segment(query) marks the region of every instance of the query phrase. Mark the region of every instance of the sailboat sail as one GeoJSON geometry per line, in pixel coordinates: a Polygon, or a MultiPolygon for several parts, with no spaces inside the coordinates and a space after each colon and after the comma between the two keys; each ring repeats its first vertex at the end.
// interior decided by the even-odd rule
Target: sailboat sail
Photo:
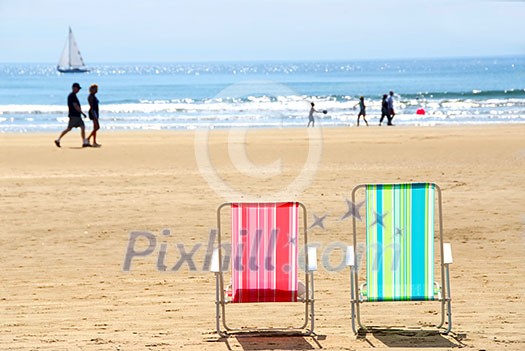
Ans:
{"type": "Polygon", "coordinates": [[[69,34],[57,67],[58,71],[66,73],[73,72],[87,72],[88,70],[85,65],[71,28],[69,28],[69,34]]]}

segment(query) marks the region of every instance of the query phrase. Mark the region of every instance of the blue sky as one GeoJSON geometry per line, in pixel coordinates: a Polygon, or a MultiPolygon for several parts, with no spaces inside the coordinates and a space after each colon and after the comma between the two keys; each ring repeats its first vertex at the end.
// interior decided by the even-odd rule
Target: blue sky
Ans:
{"type": "Polygon", "coordinates": [[[54,63],[58,60],[71,24],[86,63],[117,62],[175,62],[233,60],[302,60],[443,57],[525,54],[525,1],[465,0],[406,0],[402,1],[310,0],[174,0],[125,1],[97,0],[76,1],[54,0],[0,0],[0,62],[31,62],[54,63]]]}

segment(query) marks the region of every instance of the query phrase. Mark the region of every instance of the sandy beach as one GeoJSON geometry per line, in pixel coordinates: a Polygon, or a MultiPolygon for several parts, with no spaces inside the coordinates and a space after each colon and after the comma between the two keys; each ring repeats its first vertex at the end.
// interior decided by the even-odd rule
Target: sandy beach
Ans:
{"type": "MultiPolygon", "coordinates": [[[[460,346],[470,350],[523,350],[525,346],[525,194],[525,125],[464,126],[339,128],[254,130],[230,134],[228,130],[212,131],[207,135],[192,131],[100,132],[101,148],[81,148],[77,130],[63,138],[60,150],[52,144],[59,132],[51,134],[0,134],[0,284],[0,350],[280,350],[325,349],[330,350],[393,349],[449,350],[460,346]],[[351,222],[341,220],[353,187],[361,183],[402,182],[427,181],[438,183],[443,191],[445,241],[452,243],[454,262],[451,267],[454,331],[465,338],[420,333],[414,328],[412,334],[370,334],[359,340],[351,332],[348,270],[330,271],[321,266],[316,275],[316,337],[219,339],[215,334],[215,282],[213,274],[202,270],[210,231],[216,227],[216,207],[236,197],[268,199],[289,192],[289,197],[275,200],[299,200],[305,204],[311,215],[326,216],[323,227],[313,227],[309,236],[323,247],[334,242],[350,242],[351,222]],[[155,250],[150,255],[134,258],[127,272],[123,268],[131,231],[149,232],[156,237],[155,250]],[[170,270],[181,258],[180,249],[193,254],[194,267],[186,260],[178,270],[170,270]],[[165,271],[158,270],[160,244],[166,243],[165,271]],[[261,170],[250,173],[249,165],[261,170]]],[[[435,320],[438,304],[407,304],[370,309],[371,317],[385,318],[394,325],[407,320],[416,326],[435,320]]],[[[333,262],[341,261],[336,252],[333,262]]]]}

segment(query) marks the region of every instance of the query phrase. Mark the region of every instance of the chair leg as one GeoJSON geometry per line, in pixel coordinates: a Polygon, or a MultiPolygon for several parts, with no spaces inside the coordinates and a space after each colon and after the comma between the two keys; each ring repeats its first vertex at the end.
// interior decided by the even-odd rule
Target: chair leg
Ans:
{"type": "Polygon", "coordinates": [[[352,265],[350,268],[350,275],[351,297],[351,312],[352,328],[353,332],[357,335],[358,331],[356,327],[356,311],[357,307],[356,304],[358,303],[355,288],[354,268],[352,265]]]}
{"type": "Polygon", "coordinates": [[[355,267],[351,266],[350,269],[350,303],[352,318],[352,330],[356,336],[359,332],[357,325],[362,329],[367,330],[361,324],[359,313],[359,304],[358,289],[356,286],[355,267]]]}
{"type": "Polygon", "coordinates": [[[446,331],[445,329],[445,334],[447,334],[451,331],[452,327],[452,320],[451,299],[450,280],[449,269],[449,265],[447,264],[444,266],[446,267],[445,271],[446,277],[446,287],[447,291],[446,302],[447,307],[448,325],[446,331]]]}
{"type": "Polygon", "coordinates": [[[315,300],[314,291],[314,277],[313,272],[310,272],[310,286],[311,296],[309,297],[310,311],[310,329],[309,334],[314,334],[315,320],[315,315],[314,304],[315,300]]]}
{"type": "Polygon", "coordinates": [[[451,331],[452,327],[452,315],[451,306],[451,302],[449,299],[447,302],[447,308],[448,324],[447,328],[444,333],[444,334],[448,334],[451,331]]]}
{"type": "Polygon", "coordinates": [[[215,272],[216,282],[216,303],[215,301],[216,307],[216,328],[217,334],[222,335],[220,324],[221,315],[220,314],[221,303],[220,298],[220,281],[219,274],[221,274],[217,272],[216,274],[215,272]]]}

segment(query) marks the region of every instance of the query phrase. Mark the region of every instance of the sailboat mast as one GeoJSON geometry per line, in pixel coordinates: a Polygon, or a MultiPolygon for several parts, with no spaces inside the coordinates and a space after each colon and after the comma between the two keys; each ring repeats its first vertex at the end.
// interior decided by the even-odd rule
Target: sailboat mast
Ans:
{"type": "Polygon", "coordinates": [[[69,28],[68,45],[68,68],[71,68],[72,56],[72,46],[71,44],[73,40],[73,34],[70,26],[69,28]]]}

